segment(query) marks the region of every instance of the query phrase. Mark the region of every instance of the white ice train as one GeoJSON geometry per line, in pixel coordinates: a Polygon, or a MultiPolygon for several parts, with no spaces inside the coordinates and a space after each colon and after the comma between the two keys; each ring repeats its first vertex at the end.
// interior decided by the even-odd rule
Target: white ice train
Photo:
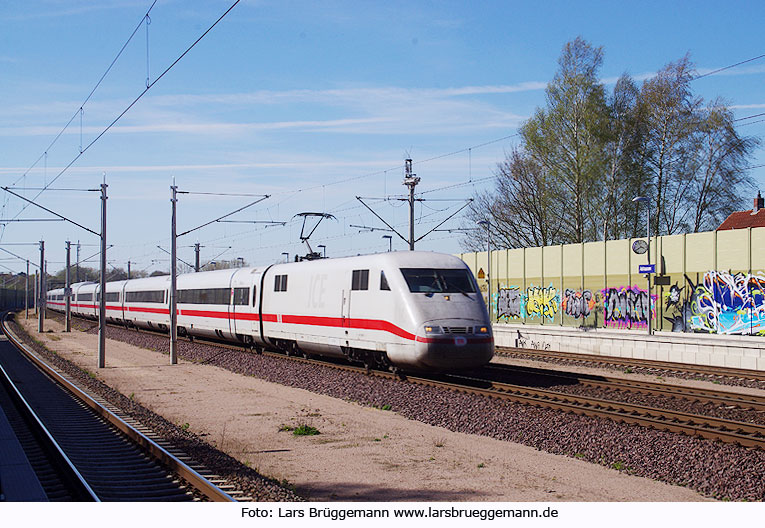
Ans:
{"type": "MultiPolygon", "coordinates": [[[[231,269],[180,275],[177,280],[177,327],[180,335],[213,337],[240,342],[258,348],[276,348],[291,354],[343,357],[375,367],[408,370],[452,370],[478,367],[490,362],[494,352],[494,342],[488,313],[474,276],[464,262],[454,256],[425,252],[392,252],[372,255],[277,264],[265,267],[231,269]]],[[[106,283],[106,313],[108,321],[167,331],[169,327],[169,275],[106,283]]],[[[74,314],[91,318],[98,317],[99,284],[80,283],[72,286],[71,310],[74,314]]],[[[64,290],[48,291],[48,307],[64,311],[64,290]]]]}

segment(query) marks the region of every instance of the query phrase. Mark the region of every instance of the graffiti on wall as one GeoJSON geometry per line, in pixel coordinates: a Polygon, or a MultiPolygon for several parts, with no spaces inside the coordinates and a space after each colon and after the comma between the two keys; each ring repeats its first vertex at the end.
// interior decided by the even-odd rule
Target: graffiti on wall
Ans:
{"type": "Polygon", "coordinates": [[[525,295],[525,305],[527,317],[532,318],[536,317],[553,319],[558,312],[560,303],[560,297],[556,289],[551,285],[548,287],[537,287],[531,286],[527,288],[525,295]]]}
{"type": "Polygon", "coordinates": [[[629,287],[609,288],[601,290],[604,313],[604,323],[606,327],[628,328],[641,327],[646,327],[649,319],[654,313],[653,306],[655,302],[656,296],[649,296],[648,292],[636,286],[629,287]]]}
{"type": "Polygon", "coordinates": [[[506,288],[499,288],[497,292],[493,297],[493,303],[498,320],[504,319],[533,318],[546,318],[552,320],[560,311],[576,319],[584,319],[592,313],[596,305],[596,298],[591,290],[583,290],[566,289],[562,295],[552,284],[548,287],[536,287],[532,285],[522,292],[519,287],[513,286],[506,288]]]}
{"type": "Polygon", "coordinates": [[[589,316],[595,307],[596,303],[596,299],[591,290],[576,290],[568,288],[564,291],[561,307],[565,314],[577,319],[581,318],[585,318],[589,316]]]}
{"type": "Polygon", "coordinates": [[[757,335],[765,335],[765,275],[761,274],[731,273],[722,271],[709,271],[704,274],[702,281],[696,284],[686,275],[686,280],[690,298],[682,300],[682,292],[686,286],[680,287],[675,283],[667,294],[666,306],[668,313],[665,319],[672,323],[673,331],[691,331],[722,334],[757,335]]]}
{"type": "Polygon", "coordinates": [[[510,319],[514,319],[522,317],[522,295],[518,287],[512,287],[510,288],[500,288],[496,297],[496,311],[498,319],[505,318],[510,319]]]}

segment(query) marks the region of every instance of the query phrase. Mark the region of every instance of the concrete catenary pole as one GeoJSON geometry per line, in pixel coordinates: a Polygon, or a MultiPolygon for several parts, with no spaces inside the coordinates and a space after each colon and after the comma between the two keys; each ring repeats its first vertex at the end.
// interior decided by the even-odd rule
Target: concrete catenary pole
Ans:
{"type": "Polygon", "coordinates": [[[100,265],[100,291],[99,314],[99,331],[98,354],[98,368],[105,368],[106,334],[106,243],[106,225],[107,183],[101,183],[101,193],[102,209],[100,242],[101,246],[100,265]]]}
{"type": "Polygon", "coordinates": [[[64,293],[65,297],[65,332],[71,332],[71,286],[70,263],[70,253],[71,245],[70,241],[66,241],[66,260],[65,283],[65,289],[64,293]]]}
{"type": "Polygon", "coordinates": [[[28,303],[29,297],[29,260],[26,260],[26,267],[25,290],[25,319],[29,319],[29,301],[28,303]]]}
{"type": "Polygon", "coordinates": [[[414,194],[415,188],[420,181],[419,177],[412,173],[412,159],[405,159],[405,175],[404,184],[409,188],[409,196],[408,200],[409,204],[409,247],[410,251],[414,251],[415,247],[414,222],[414,202],[415,204],[414,194]]]}
{"type": "Polygon", "coordinates": [[[171,189],[171,260],[170,266],[171,276],[169,292],[170,330],[170,362],[172,365],[177,364],[177,313],[176,282],[177,278],[176,265],[177,238],[176,221],[177,187],[174,180],[171,189]]]}
{"type": "Polygon", "coordinates": [[[40,276],[38,290],[37,294],[38,296],[38,332],[41,333],[44,331],[44,316],[45,306],[44,302],[46,297],[44,285],[44,271],[45,267],[44,248],[44,241],[39,241],[40,255],[40,276]]]}

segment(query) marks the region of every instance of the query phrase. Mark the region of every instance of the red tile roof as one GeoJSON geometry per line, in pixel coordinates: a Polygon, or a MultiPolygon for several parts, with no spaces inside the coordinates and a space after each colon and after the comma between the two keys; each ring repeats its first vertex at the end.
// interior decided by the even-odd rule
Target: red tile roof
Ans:
{"type": "Polygon", "coordinates": [[[756,213],[752,214],[752,210],[742,211],[731,213],[721,225],[717,229],[717,231],[735,229],[741,229],[749,227],[765,227],[765,209],[759,209],[756,213]]]}

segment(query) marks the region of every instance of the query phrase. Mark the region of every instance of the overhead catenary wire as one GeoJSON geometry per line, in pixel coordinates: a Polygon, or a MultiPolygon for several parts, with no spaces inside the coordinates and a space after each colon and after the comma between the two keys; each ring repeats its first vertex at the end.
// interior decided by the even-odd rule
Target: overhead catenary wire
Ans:
{"type": "MultiPolygon", "coordinates": [[[[68,122],[64,126],[40,156],[24,174],[12,184],[15,185],[29,173],[37,164],[42,159],[47,156],[50,150],[71,124],[79,115],[82,119],[83,109],[99,87],[113,67],[144,22],[158,1],[154,0],[146,13],[142,16],[141,20],[121,48],[105,71],[85,99],[79,106],[68,122]]],[[[82,121],[80,124],[80,135],[82,135],[82,121]]],[[[81,149],[82,139],[80,136],[80,151],[81,149]]]]}
{"type": "MultiPolygon", "coordinates": [[[[462,187],[468,185],[473,185],[478,182],[491,180],[494,177],[489,177],[478,180],[473,180],[472,175],[472,153],[472,149],[487,145],[517,136],[519,134],[517,133],[500,138],[475,146],[447,153],[423,160],[417,161],[416,164],[421,164],[466,152],[468,153],[469,161],[469,168],[468,166],[469,177],[468,182],[454,184],[436,189],[431,189],[426,191],[422,191],[417,194],[422,194],[435,192],[439,190],[444,190],[462,187]]],[[[320,187],[325,190],[327,186],[340,184],[372,176],[380,175],[381,173],[387,176],[387,170],[395,170],[393,169],[387,169],[383,171],[379,171],[374,173],[357,176],[336,181],[337,182],[324,183],[311,187],[307,187],[296,191],[292,190],[283,192],[286,194],[290,194],[290,196],[285,198],[281,203],[283,203],[299,193],[316,189],[320,187]]],[[[703,77],[729,69],[742,64],[756,60],[765,56],[763,55],[725,67],[696,77],[694,80],[703,77]]],[[[147,83],[147,89],[155,83],[147,83]]],[[[741,118],[741,120],[752,118],[756,116],[751,116],[747,118],[741,118]]],[[[87,145],[83,150],[84,151],[91,145],[87,145]]],[[[47,191],[53,189],[46,186],[47,191]]],[[[147,65],[147,78],[148,76],[148,64],[147,65]]],[[[217,193],[208,193],[212,195],[217,193]]],[[[60,174],[55,177],[60,177],[60,174]]],[[[232,8],[237,4],[235,3],[232,8]]],[[[146,61],[148,62],[148,56],[146,61]]],[[[154,82],[160,79],[158,78],[154,82]]],[[[749,124],[748,122],[743,124],[749,124]]],[[[181,56],[178,60],[180,60],[181,56]]]]}
{"type": "MultiPolygon", "coordinates": [[[[181,54],[154,80],[146,86],[146,88],[108,125],[69,162],[33,199],[37,199],[46,189],[56,181],[83,155],[98,141],[158,82],[204,38],[241,0],[236,0],[224,13],[181,54]]],[[[16,214],[15,218],[29,206],[27,205],[22,208],[20,212],[16,214]]]]}
{"type": "Polygon", "coordinates": [[[709,76],[714,75],[723,71],[751,62],[764,58],[765,58],[765,53],[736,63],[731,65],[726,66],[703,74],[698,75],[691,80],[695,80],[693,81],[709,76]]]}

